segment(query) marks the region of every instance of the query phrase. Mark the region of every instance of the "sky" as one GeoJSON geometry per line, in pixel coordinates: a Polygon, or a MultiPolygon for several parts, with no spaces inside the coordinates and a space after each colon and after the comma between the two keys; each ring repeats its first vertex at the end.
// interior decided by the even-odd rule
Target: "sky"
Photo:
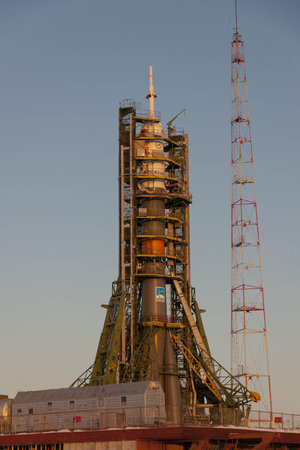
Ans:
{"type": "MultiPolygon", "coordinates": [[[[207,310],[203,318],[212,354],[226,367],[230,367],[230,47],[234,24],[234,0],[228,0],[127,0],[0,0],[0,253],[0,358],[1,364],[0,393],[15,396],[16,391],[67,387],[93,362],[102,328],[105,310],[100,305],[109,302],[112,281],[117,278],[118,222],[117,172],[118,156],[118,106],[123,98],[133,98],[146,104],[148,66],[153,65],[157,109],[161,111],[164,124],[185,107],[186,115],[177,119],[176,124],[185,128],[190,140],[190,185],[194,200],[191,208],[192,280],[200,307],[207,310]]],[[[239,0],[239,30],[244,39],[255,169],[274,411],[300,413],[299,303],[300,263],[299,227],[300,219],[299,190],[300,40],[300,2],[296,0],[239,0]]]]}

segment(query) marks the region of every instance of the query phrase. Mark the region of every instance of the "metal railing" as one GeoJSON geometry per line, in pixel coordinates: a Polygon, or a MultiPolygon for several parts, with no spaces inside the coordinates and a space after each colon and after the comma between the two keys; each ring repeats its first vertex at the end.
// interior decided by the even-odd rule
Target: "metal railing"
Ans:
{"type": "Polygon", "coordinates": [[[92,431],[113,428],[141,427],[146,428],[156,427],[185,426],[209,427],[218,426],[232,426],[271,429],[300,430],[300,415],[295,414],[277,413],[272,414],[262,411],[251,411],[248,418],[240,410],[210,405],[205,405],[194,408],[182,407],[181,418],[174,423],[173,417],[176,417],[177,412],[171,408],[161,406],[141,407],[128,407],[112,409],[83,410],[79,411],[74,410],[66,412],[48,412],[37,414],[18,414],[11,417],[0,417],[0,434],[10,434],[40,432],[70,430],[85,430],[92,431]]]}
{"type": "Polygon", "coordinates": [[[284,429],[286,430],[291,429],[295,430],[296,429],[300,429],[300,415],[291,413],[280,413],[274,412],[272,413],[264,411],[259,411],[251,410],[248,421],[250,427],[265,428],[284,429]]]}

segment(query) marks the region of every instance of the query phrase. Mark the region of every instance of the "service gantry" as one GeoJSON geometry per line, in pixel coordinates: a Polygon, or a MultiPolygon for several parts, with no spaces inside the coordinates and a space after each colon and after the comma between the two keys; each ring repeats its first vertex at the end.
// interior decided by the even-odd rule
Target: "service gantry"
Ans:
{"type": "Polygon", "coordinates": [[[149,111],[143,113],[136,102],[128,100],[122,102],[119,109],[119,278],[113,285],[112,296],[106,308],[107,312],[94,363],[71,386],[76,386],[121,383],[149,380],[159,381],[165,392],[167,418],[174,423],[181,423],[182,413],[195,416],[198,405],[211,404],[242,410],[244,405],[258,398],[212,358],[204,330],[201,315],[190,280],[190,246],[189,207],[192,199],[189,190],[188,135],[172,126],[173,119],[169,122],[167,132],[163,130],[159,116],[154,110],[154,92],[152,78],[152,66],[149,71],[149,111]]]}
{"type": "Polygon", "coordinates": [[[238,33],[237,20],[237,6],[235,1],[236,21],[236,26],[231,46],[231,184],[232,188],[231,207],[231,373],[240,379],[247,389],[254,390],[260,393],[262,400],[261,404],[264,409],[271,412],[272,422],[272,404],[265,307],[261,265],[261,255],[256,196],[252,144],[250,125],[244,46],[242,36],[238,33]]]}

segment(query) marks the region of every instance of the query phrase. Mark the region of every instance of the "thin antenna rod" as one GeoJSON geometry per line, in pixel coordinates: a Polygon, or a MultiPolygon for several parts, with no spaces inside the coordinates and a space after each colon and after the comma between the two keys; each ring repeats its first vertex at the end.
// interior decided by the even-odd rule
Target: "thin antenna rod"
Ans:
{"type": "Polygon", "coordinates": [[[236,36],[238,33],[238,23],[237,8],[237,0],[235,0],[235,15],[236,31],[236,36]]]}

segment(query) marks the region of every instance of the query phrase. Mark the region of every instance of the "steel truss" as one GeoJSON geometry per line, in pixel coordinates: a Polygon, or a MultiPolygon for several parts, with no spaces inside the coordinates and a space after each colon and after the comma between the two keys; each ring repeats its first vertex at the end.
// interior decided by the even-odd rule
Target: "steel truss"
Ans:
{"type": "Polygon", "coordinates": [[[231,205],[231,371],[234,376],[239,378],[246,388],[257,391],[262,396],[263,406],[266,410],[272,411],[272,404],[269,361],[268,357],[267,334],[263,283],[262,278],[260,242],[255,185],[251,131],[250,126],[244,45],[242,38],[238,33],[236,29],[231,46],[231,184],[232,188],[231,205]]]}
{"type": "Polygon", "coordinates": [[[134,101],[126,101],[119,109],[119,279],[113,286],[113,293],[107,308],[107,313],[94,364],[77,380],[77,384],[105,384],[158,379],[158,376],[178,378],[182,404],[195,411],[197,405],[206,403],[215,404],[221,403],[238,408],[249,401],[249,391],[226,389],[226,397],[218,391],[222,383],[217,364],[211,356],[201,317],[203,311],[199,309],[190,280],[190,253],[189,208],[192,199],[189,190],[188,136],[182,131],[169,126],[168,132],[158,138],[155,134],[155,125],[161,120],[139,113],[134,101]],[[145,315],[143,308],[143,285],[149,279],[159,280],[160,276],[166,282],[167,315],[145,315]],[[156,341],[162,334],[162,330],[175,355],[175,364],[159,366],[153,353],[156,341]],[[195,355],[199,364],[209,370],[209,383],[195,365],[189,352],[195,355]],[[153,167],[162,167],[161,162],[166,169],[154,171],[153,167]],[[159,151],[155,154],[153,143],[157,144],[159,151]],[[218,389],[213,390],[217,380],[218,389]],[[147,150],[151,142],[151,153],[147,150]],[[149,133],[153,125],[153,134],[149,133]],[[244,394],[244,401],[239,400],[244,394]]]}

